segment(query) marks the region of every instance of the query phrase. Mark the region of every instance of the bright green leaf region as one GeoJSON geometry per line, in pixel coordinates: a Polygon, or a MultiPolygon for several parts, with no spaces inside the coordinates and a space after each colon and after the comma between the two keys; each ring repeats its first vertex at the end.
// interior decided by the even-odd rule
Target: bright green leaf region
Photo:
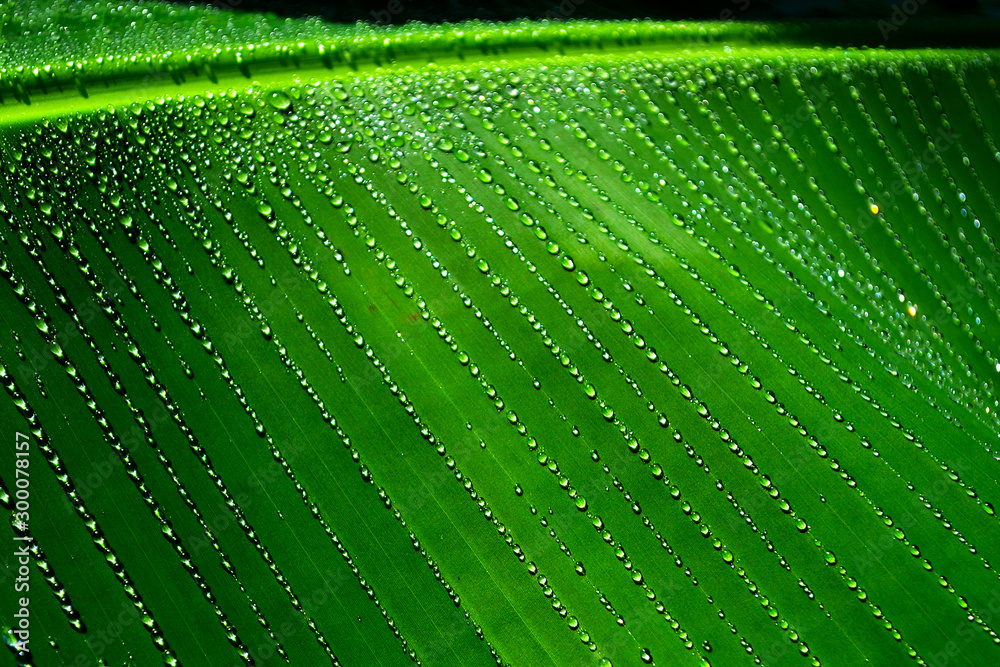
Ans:
{"type": "Polygon", "coordinates": [[[1000,665],[998,413],[1000,108],[998,51],[807,48],[784,42],[778,28],[656,24],[477,24],[380,30],[138,4],[115,7],[60,3],[7,25],[0,102],[0,352],[3,528],[2,665],[713,665],[1000,665]],[[136,35],[114,45],[106,38],[134,22],[136,35]]]}

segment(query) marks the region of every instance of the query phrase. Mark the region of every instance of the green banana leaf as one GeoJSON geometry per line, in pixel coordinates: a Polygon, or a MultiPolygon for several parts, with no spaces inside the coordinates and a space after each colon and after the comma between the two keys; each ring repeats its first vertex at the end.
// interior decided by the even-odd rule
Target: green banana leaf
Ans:
{"type": "Polygon", "coordinates": [[[0,501],[11,519],[2,523],[2,665],[824,665],[1000,665],[1000,532],[994,507],[1000,496],[1000,252],[1000,96],[994,22],[923,22],[908,9],[877,23],[771,24],[557,21],[373,27],[145,2],[60,2],[7,2],[0,30],[0,378],[4,387],[0,501]]]}

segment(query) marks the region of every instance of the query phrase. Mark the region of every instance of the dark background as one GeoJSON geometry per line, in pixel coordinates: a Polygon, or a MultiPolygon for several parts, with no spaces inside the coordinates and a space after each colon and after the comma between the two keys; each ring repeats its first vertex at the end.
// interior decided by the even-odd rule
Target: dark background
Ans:
{"type": "Polygon", "coordinates": [[[403,24],[409,21],[436,23],[474,19],[507,21],[519,18],[542,19],[630,19],[634,18],[720,20],[843,19],[856,18],[889,20],[896,6],[908,14],[918,13],[924,18],[972,15],[1000,17],[1000,0],[699,0],[692,2],[667,2],[624,0],[520,0],[512,2],[487,2],[472,0],[345,0],[340,2],[273,0],[216,0],[200,3],[240,11],[269,12],[282,16],[317,16],[329,21],[353,23],[359,21],[386,24],[403,24]]]}

